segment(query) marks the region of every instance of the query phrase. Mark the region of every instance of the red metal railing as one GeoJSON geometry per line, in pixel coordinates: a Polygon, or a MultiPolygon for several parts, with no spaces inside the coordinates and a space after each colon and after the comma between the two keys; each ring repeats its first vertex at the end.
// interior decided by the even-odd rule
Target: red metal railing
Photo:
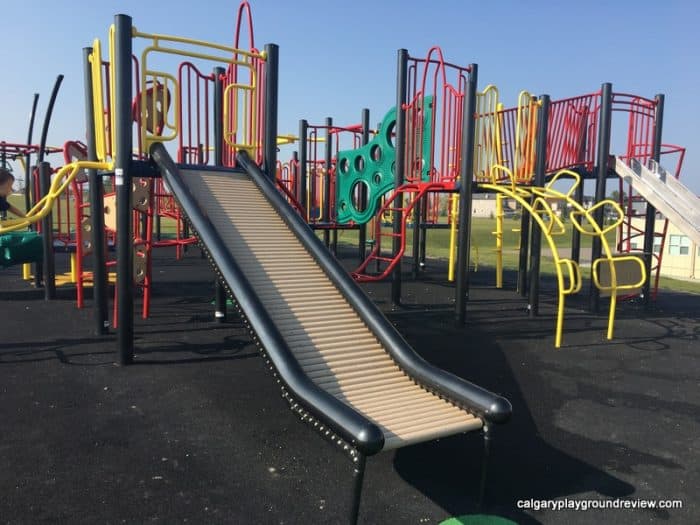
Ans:
{"type": "Polygon", "coordinates": [[[553,101],[550,105],[547,140],[546,172],[550,172],[582,165],[591,170],[595,161],[595,155],[597,134],[598,109],[600,102],[600,92],[553,101]]]}
{"type": "Polygon", "coordinates": [[[402,110],[406,111],[406,135],[405,182],[420,182],[424,173],[428,170],[430,182],[447,184],[454,183],[457,179],[460,167],[463,112],[463,102],[469,72],[469,68],[456,65],[446,62],[439,47],[433,47],[428,52],[426,57],[421,59],[412,57],[408,58],[408,82],[407,103],[402,110]],[[423,110],[427,96],[432,96],[433,100],[431,129],[433,130],[429,148],[432,166],[423,166],[423,144],[426,132],[423,128],[423,110]]]}
{"type": "MultiPolygon", "coordinates": [[[[309,124],[307,128],[306,142],[307,146],[307,163],[306,167],[307,179],[307,222],[322,222],[323,201],[326,183],[328,181],[330,194],[328,222],[332,223],[336,222],[336,161],[339,150],[359,148],[362,143],[362,125],[337,126],[315,125],[309,124]],[[326,166],[326,135],[330,136],[332,143],[330,168],[326,166]],[[325,176],[328,169],[328,177],[325,176]]],[[[298,187],[295,187],[294,192],[297,201],[301,201],[298,187]]]]}
{"type": "Polygon", "coordinates": [[[178,80],[180,88],[180,109],[178,117],[178,127],[180,131],[178,135],[178,162],[193,164],[208,164],[210,152],[210,114],[213,113],[211,105],[213,99],[210,95],[214,80],[214,74],[203,74],[192,62],[182,62],[178,69],[178,80]]]}

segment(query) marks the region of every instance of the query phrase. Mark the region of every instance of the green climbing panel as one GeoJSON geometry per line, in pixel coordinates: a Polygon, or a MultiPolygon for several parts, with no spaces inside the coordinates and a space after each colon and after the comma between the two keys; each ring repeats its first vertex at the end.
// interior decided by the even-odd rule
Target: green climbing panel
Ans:
{"type": "Polygon", "coordinates": [[[6,234],[0,235],[0,266],[5,267],[27,262],[37,262],[41,260],[43,256],[43,244],[41,236],[34,232],[11,232],[6,234]]]}
{"type": "MultiPolygon", "coordinates": [[[[396,157],[393,136],[395,129],[397,112],[395,106],[385,116],[380,126],[378,134],[367,144],[357,149],[341,151],[337,155],[336,184],[337,222],[343,224],[352,221],[358,224],[365,224],[378,212],[382,196],[394,188],[395,163],[396,157]],[[364,207],[360,203],[361,186],[366,187],[367,201],[364,207]]],[[[432,163],[431,154],[433,97],[429,96],[424,99],[424,108],[409,109],[407,113],[407,139],[412,134],[422,136],[421,151],[422,158],[413,160],[421,165],[421,181],[429,182],[432,163]],[[411,111],[418,111],[417,118],[422,112],[422,127],[419,129],[411,124],[412,119],[411,111]]]]}

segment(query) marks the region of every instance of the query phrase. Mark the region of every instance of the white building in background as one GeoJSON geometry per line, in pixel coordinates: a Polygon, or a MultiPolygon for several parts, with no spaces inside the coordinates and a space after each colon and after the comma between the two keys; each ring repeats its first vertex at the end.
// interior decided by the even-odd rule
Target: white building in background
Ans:
{"type": "MultiPolygon", "coordinates": [[[[474,217],[485,218],[495,218],[496,212],[496,199],[497,195],[494,193],[474,193],[472,201],[472,214],[474,217]]],[[[514,199],[505,198],[503,201],[503,212],[507,215],[516,211],[520,208],[519,207],[514,199]]]]}
{"type": "MultiPolygon", "coordinates": [[[[697,245],[669,221],[666,239],[662,256],[660,275],[670,277],[700,280],[700,246],[697,245]]],[[[631,241],[631,250],[643,251],[643,233],[631,241]]],[[[644,231],[644,217],[632,218],[632,226],[644,231]]],[[[656,223],[656,231],[662,231],[664,220],[658,219],[656,223]]],[[[659,254],[660,248],[660,239],[655,239],[654,253],[659,254]]]]}

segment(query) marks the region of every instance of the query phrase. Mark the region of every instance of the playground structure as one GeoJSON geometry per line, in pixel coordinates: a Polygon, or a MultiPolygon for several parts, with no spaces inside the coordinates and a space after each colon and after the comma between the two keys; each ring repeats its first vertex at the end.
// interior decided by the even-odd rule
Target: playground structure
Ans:
{"type": "MultiPolygon", "coordinates": [[[[464,182],[470,188],[465,199],[460,194],[459,205],[469,207],[471,191],[489,191],[509,196],[523,206],[518,290],[529,297],[531,315],[537,315],[540,247],[543,235],[553,253],[559,250],[554,241],[555,231],[536,220],[532,229],[533,216],[555,217],[551,204],[556,200],[573,227],[571,256],[565,260],[554,254],[560,301],[554,346],[560,347],[564,296],[581,290],[580,235],[593,235],[591,287],[589,293],[593,310],[597,310],[601,292],[610,296],[613,310],[618,293],[640,293],[646,301],[657,291],[660,255],[629,254],[631,233],[631,222],[639,208],[622,201],[608,213],[604,212],[612,203],[605,199],[607,179],[624,173],[611,168],[609,157],[613,113],[627,115],[627,143],[624,158],[639,158],[643,163],[654,156],[678,154],[678,161],[674,179],[679,175],[684,148],[660,143],[663,95],[653,100],[613,91],[608,83],[597,93],[555,101],[522,92],[517,108],[504,109],[498,102],[498,92],[493,85],[474,95],[473,110],[456,111],[466,99],[464,76],[470,70],[446,63],[434,48],[424,60],[410,58],[403,50],[399,54],[399,86],[397,101],[405,130],[400,137],[394,109],[386,116],[376,137],[367,146],[338,154],[338,216],[347,221],[365,223],[383,201],[378,217],[389,213],[395,216],[391,232],[381,229],[381,221],[375,222],[375,247],[353,275],[359,281],[380,280],[392,275],[392,298],[397,305],[400,301],[401,263],[406,248],[410,216],[413,223],[414,276],[418,273],[425,256],[425,235],[431,221],[425,211],[434,208],[429,202],[418,203],[438,192],[456,192],[456,166],[461,158],[466,170],[473,163],[474,177],[464,182]],[[595,213],[584,212],[582,205],[584,180],[596,180],[595,213]],[[563,171],[580,179],[568,192],[556,192],[549,182],[557,180],[563,171]],[[466,114],[474,114],[473,158],[465,160],[471,130],[461,136],[453,130],[467,130],[466,114]],[[602,236],[610,230],[610,221],[623,235],[613,251],[602,236]],[[368,192],[368,205],[360,212],[353,194],[359,186],[368,192]],[[387,180],[398,162],[402,158],[406,177],[394,177],[393,186],[387,180]],[[604,269],[608,277],[603,285],[598,271],[604,269]],[[588,228],[576,220],[582,213],[588,228]],[[372,262],[377,262],[377,271],[371,274],[372,262]],[[395,140],[397,151],[387,145],[395,140]]],[[[684,197],[690,210],[697,199],[685,190],[681,198],[657,186],[656,193],[666,195],[672,202],[684,197]]],[[[469,246],[469,212],[460,226],[463,245],[469,246]]],[[[497,253],[501,248],[503,213],[497,212],[497,253]]],[[[639,199],[631,189],[618,192],[621,200],[639,199]]],[[[665,231],[653,232],[653,224],[644,237],[664,239],[665,231]]],[[[458,223],[449,212],[448,221],[455,241],[458,223]]],[[[500,287],[502,269],[500,253],[497,258],[497,283],[500,287]]],[[[464,306],[457,291],[458,318],[463,319],[464,306]]],[[[614,314],[611,310],[607,336],[612,338],[614,314]]],[[[464,272],[466,256],[456,266],[464,272]]],[[[687,229],[698,231],[692,220],[687,229]]],[[[646,212],[655,216],[650,205],[646,212]]]]}
{"type": "MultiPolygon", "coordinates": [[[[270,44],[261,52],[240,50],[177,37],[144,33],[133,28],[130,17],[118,15],[110,32],[108,74],[104,74],[99,41],[86,53],[89,94],[94,126],[88,140],[88,160],[70,163],[54,180],[72,181],[78,168],[93,168],[90,188],[101,186],[101,177],[113,175],[116,192],[117,307],[120,361],[127,365],[133,358],[133,295],[135,246],[133,233],[138,226],[133,207],[152,197],[152,178],[160,174],[183,210],[226,291],[236,299],[236,309],[249,327],[292,409],[349,455],[355,467],[355,499],[350,511],[352,522],[357,518],[365,457],[384,450],[480,428],[488,435],[489,424],[506,421],[511,410],[507,400],[428,365],[416,356],[322,246],[268,177],[276,175],[276,117],[277,47],[270,44]],[[178,148],[177,159],[189,161],[190,167],[177,166],[163,145],[188,132],[180,119],[185,107],[182,85],[171,74],[152,65],[158,52],[228,64],[214,69],[213,159],[209,166],[193,163],[191,142],[178,148]],[[135,102],[130,92],[136,78],[132,44],[146,39],[146,49],[140,56],[140,88],[135,102]],[[334,324],[350,322],[357,325],[350,336],[334,337],[334,324]],[[327,297],[312,298],[313,286],[338,296],[331,312],[327,297]],[[298,267],[290,269],[276,262],[291,252],[298,260],[298,267]],[[247,223],[251,229],[237,244],[229,235],[246,231],[247,223]],[[135,198],[139,185],[149,188],[147,196],[135,198]],[[195,46],[198,51],[185,51],[175,45],[195,46]],[[355,355],[358,341],[363,341],[362,355],[355,355]],[[148,150],[156,168],[140,152],[148,150]],[[132,155],[132,144],[138,144],[139,155],[132,155]],[[288,234],[276,225],[287,222],[288,234]],[[285,299],[281,304],[273,300],[279,293],[285,299]],[[134,117],[134,107],[141,107],[140,116],[134,117]]],[[[96,237],[103,232],[100,198],[90,204],[95,247],[104,243],[96,237]]],[[[331,186],[325,185],[322,207],[328,209],[331,186]]],[[[97,268],[105,268],[104,254],[95,250],[97,268]]],[[[345,131],[327,125],[326,132],[329,136],[345,131]]],[[[205,160],[204,147],[197,146],[197,161],[205,160]]],[[[95,290],[101,284],[95,275],[95,290]]]]}
{"type": "Polygon", "coordinates": [[[401,264],[412,219],[414,261],[420,261],[420,247],[430,225],[437,225],[437,193],[458,194],[458,210],[448,226],[456,226],[456,318],[465,321],[471,194],[477,187],[516,199],[524,209],[522,229],[525,266],[521,266],[522,291],[529,291],[530,311],[536,316],[541,236],[551,247],[557,272],[559,299],[555,345],[560,346],[565,297],[581,290],[582,280],[576,244],[569,258],[560,257],[553,238],[565,228],[550,203],[563,201],[572,209],[569,218],[577,235],[593,235],[591,297],[596,303],[601,293],[610,295],[608,338],[612,337],[617,293],[642,288],[647,299],[652,258],[622,254],[611,248],[604,235],[613,228],[624,228],[629,212],[605,198],[605,180],[613,174],[609,162],[612,111],[630,113],[627,159],[658,160],[663,152],[660,129],[664,97],[653,100],[613,93],[608,83],[597,93],[559,101],[525,95],[517,108],[503,110],[494,87],[477,92],[477,64],[461,67],[445,62],[438,47],[421,60],[400,49],[397,102],[371,140],[368,126],[307,126],[300,137],[307,145],[286,165],[277,161],[276,89],[277,49],[272,43],[259,52],[251,42],[249,50],[233,47],[138,31],[127,16],[118,15],[110,31],[108,61],[103,60],[98,40],[85,53],[89,140],[80,159],[73,156],[55,175],[50,188],[23,220],[7,223],[16,230],[45,218],[69,187],[83,201],[80,176],[86,169],[91,198],[74,213],[79,223],[89,219],[90,242],[78,237],[65,242],[93,248],[96,317],[99,334],[106,326],[106,269],[115,266],[119,362],[128,365],[134,358],[133,285],[143,277],[143,290],[148,290],[156,217],[172,218],[177,234],[169,244],[181,248],[197,239],[215,270],[221,289],[236,298],[236,311],[243,317],[292,410],[351,456],[356,478],[351,519],[357,518],[365,457],[380,451],[479,428],[488,436],[490,423],[505,422],[511,409],[506,400],[426,364],[417,357],[310,232],[305,223],[324,231],[325,239],[343,223],[357,228],[374,218],[374,248],[353,276],[362,282],[392,277],[392,300],[401,302],[401,264]],[[596,204],[587,210],[581,204],[584,179],[596,179],[596,204]],[[176,76],[155,63],[158,55],[185,56],[176,76]],[[108,263],[105,232],[113,234],[117,262],[108,263]],[[341,150],[337,136],[348,133],[353,149],[341,150]],[[318,135],[325,134],[326,155],[320,160],[318,135]],[[291,253],[299,267],[289,268],[279,263],[291,253]],[[350,336],[337,339],[333,332],[341,322],[350,336]],[[214,65],[210,75],[193,63],[194,59],[214,65]],[[392,233],[382,231],[382,216],[391,216],[392,233]],[[104,188],[104,178],[113,179],[114,198],[104,188]],[[132,51],[137,41],[146,48],[137,60],[132,51]],[[564,179],[572,181],[567,192],[557,189],[564,179]],[[163,144],[178,142],[175,156],[163,144]],[[379,270],[370,274],[370,263],[378,264],[379,270]],[[615,220],[605,221],[607,207],[615,220]]]}
{"type": "MultiPolygon", "coordinates": [[[[600,294],[612,296],[610,306],[613,310],[618,294],[639,294],[648,302],[657,291],[661,258],[650,250],[631,254],[631,239],[644,233],[647,242],[663,241],[665,230],[653,232],[653,223],[645,232],[633,231],[632,220],[639,212],[638,194],[621,180],[618,207],[605,199],[607,179],[624,175],[622,170],[615,171],[609,161],[613,114],[626,117],[627,141],[621,159],[637,158],[646,163],[651,157],[678,155],[674,176],[679,177],[684,148],[660,143],[663,96],[650,99],[612,91],[611,85],[605,83],[599,92],[555,101],[523,92],[515,108],[504,109],[494,85],[474,94],[471,110],[465,107],[467,78],[471,68],[446,63],[439,48],[432,48],[424,60],[410,57],[404,49],[399,52],[397,106],[388,112],[371,141],[323,160],[328,173],[335,175],[337,222],[362,226],[373,220],[373,249],[352,275],[359,281],[377,281],[392,276],[392,300],[399,305],[401,296],[401,263],[406,250],[409,232],[413,232],[413,274],[417,277],[424,262],[427,230],[432,227],[451,227],[450,279],[456,267],[464,272],[469,243],[469,211],[460,225],[457,210],[470,206],[471,191],[488,191],[517,200],[526,212],[522,215],[518,290],[528,297],[530,315],[538,315],[540,248],[543,235],[553,256],[560,297],[554,346],[560,347],[564,296],[580,292],[582,281],[580,265],[581,235],[592,236],[590,307],[598,311],[600,294]],[[562,221],[556,232],[533,216],[549,218],[561,215],[571,227],[571,247],[558,247],[554,240],[565,228],[562,221]],[[583,211],[584,181],[595,180],[594,214],[583,211]],[[440,193],[452,194],[446,224],[439,224],[437,209],[440,193]],[[579,177],[568,192],[560,192],[551,184],[564,174],[579,177]],[[470,190],[458,197],[458,174],[473,164],[474,177],[463,182],[470,190]],[[612,249],[603,237],[612,222],[618,231],[619,244],[612,249]],[[457,231],[464,232],[461,241],[465,254],[457,264],[457,231]],[[562,260],[557,252],[567,248],[572,255],[562,260]],[[473,130],[468,128],[466,114],[474,114],[473,130]],[[387,217],[393,222],[390,232],[382,227],[387,217]],[[604,286],[599,273],[603,268],[609,277],[604,286]],[[586,228],[576,219],[585,216],[586,228]],[[474,154],[469,161],[462,151],[474,154]]],[[[502,208],[496,214],[497,287],[502,285],[502,208]]],[[[307,162],[295,156],[294,173],[317,169],[317,161],[307,162]]],[[[457,292],[457,319],[464,319],[463,293],[457,292]]],[[[607,336],[612,338],[614,311],[610,311],[607,336]]],[[[457,288],[468,289],[466,274],[458,279],[457,288]]],[[[295,178],[296,184],[313,192],[314,180],[306,185],[295,178]]],[[[694,196],[686,196],[692,209],[694,196]]],[[[645,213],[654,214],[650,205],[645,213]]],[[[326,185],[334,185],[332,176],[326,185]]]]}

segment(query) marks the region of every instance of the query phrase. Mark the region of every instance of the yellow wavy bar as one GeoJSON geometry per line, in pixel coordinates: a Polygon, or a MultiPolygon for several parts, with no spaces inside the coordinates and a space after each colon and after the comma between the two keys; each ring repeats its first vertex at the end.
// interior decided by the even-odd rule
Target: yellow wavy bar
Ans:
{"type": "Polygon", "coordinates": [[[57,172],[52,181],[47,195],[40,200],[27,212],[26,217],[3,221],[0,225],[0,234],[24,229],[47,216],[51,211],[55,202],[66,189],[81,170],[86,169],[108,170],[112,168],[112,163],[107,163],[94,161],[78,161],[64,166],[57,172]]]}

